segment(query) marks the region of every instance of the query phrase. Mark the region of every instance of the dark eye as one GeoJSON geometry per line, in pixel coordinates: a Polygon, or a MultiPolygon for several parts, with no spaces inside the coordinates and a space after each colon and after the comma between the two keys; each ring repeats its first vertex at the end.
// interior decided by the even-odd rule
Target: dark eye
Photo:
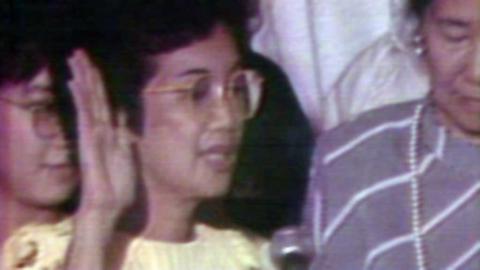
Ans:
{"type": "Polygon", "coordinates": [[[467,40],[470,38],[469,34],[470,34],[468,29],[466,26],[454,24],[445,24],[447,25],[442,25],[442,32],[445,38],[450,42],[455,43],[459,43],[467,40]]]}
{"type": "Polygon", "coordinates": [[[247,74],[243,72],[239,73],[233,77],[231,81],[230,90],[232,94],[237,100],[241,101],[243,106],[245,106],[248,104],[249,94],[249,84],[247,76],[247,74]]]}
{"type": "Polygon", "coordinates": [[[194,102],[202,102],[208,100],[210,95],[211,84],[211,80],[209,77],[205,76],[206,77],[199,78],[193,86],[191,90],[192,92],[192,98],[194,102]]]}
{"type": "Polygon", "coordinates": [[[232,81],[232,88],[233,94],[237,96],[241,95],[242,96],[246,95],[248,91],[248,82],[245,74],[242,73],[234,77],[232,81]]]}
{"type": "Polygon", "coordinates": [[[57,112],[57,108],[55,103],[51,102],[38,102],[30,104],[27,106],[28,110],[29,110],[35,113],[44,114],[56,114],[57,112]]]}
{"type": "Polygon", "coordinates": [[[469,39],[469,36],[467,35],[447,35],[446,37],[448,41],[455,43],[459,43],[465,41],[469,39]]]}

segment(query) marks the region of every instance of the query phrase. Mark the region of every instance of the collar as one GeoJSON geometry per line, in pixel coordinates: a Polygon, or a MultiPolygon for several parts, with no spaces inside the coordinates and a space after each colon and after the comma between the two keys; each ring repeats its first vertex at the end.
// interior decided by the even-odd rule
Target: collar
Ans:
{"type": "Polygon", "coordinates": [[[457,171],[461,174],[480,179],[480,146],[452,134],[447,129],[439,120],[437,109],[431,100],[428,98],[423,101],[425,107],[421,122],[419,142],[420,149],[422,157],[426,153],[435,152],[438,160],[445,164],[450,168],[457,171]]]}

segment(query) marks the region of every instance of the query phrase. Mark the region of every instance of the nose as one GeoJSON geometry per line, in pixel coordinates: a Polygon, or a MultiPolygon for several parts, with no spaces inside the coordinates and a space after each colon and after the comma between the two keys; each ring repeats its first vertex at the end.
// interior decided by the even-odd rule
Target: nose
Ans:
{"type": "Polygon", "coordinates": [[[53,114],[54,113],[48,113],[38,119],[37,128],[37,132],[39,132],[41,136],[50,141],[51,144],[57,147],[61,148],[65,148],[69,145],[69,141],[67,138],[65,130],[61,120],[57,113],[53,114]]]}
{"type": "Polygon", "coordinates": [[[62,129],[59,130],[61,131],[57,133],[51,138],[52,144],[59,148],[66,148],[69,146],[70,142],[67,138],[62,129]]]}
{"type": "MultiPolygon", "coordinates": [[[[234,129],[242,123],[239,118],[235,112],[233,107],[230,103],[227,97],[223,94],[221,95],[216,95],[211,102],[210,106],[208,109],[208,116],[207,118],[213,128],[221,128],[234,129]]],[[[223,89],[217,89],[219,93],[224,92],[223,89]]]]}
{"type": "Polygon", "coordinates": [[[470,55],[469,60],[467,59],[470,63],[469,64],[469,73],[471,77],[471,81],[477,85],[480,86],[480,34],[476,39],[472,49],[472,55],[470,55]]]}
{"type": "Polygon", "coordinates": [[[58,132],[47,141],[48,147],[46,150],[45,162],[49,164],[67,164],[72,161],[73,147],[70,140],[69,141],[63,132],[58,132]]]}
{"type": "Polygon", "coordinates": [[[478,37],[475,46],[474,65],[474,75],[477,82],[480,82],[480,37],[478,37]]]}
{"type": "Polygon", "coordinates": [[[64,133],[62,128],[59,128],[57,133],[53,134],[52,135],[50,138],[50,145],[54,148],[58,150],[61,150],[68,151],[71,145],[70,144],[71,142],[64,133]]]}

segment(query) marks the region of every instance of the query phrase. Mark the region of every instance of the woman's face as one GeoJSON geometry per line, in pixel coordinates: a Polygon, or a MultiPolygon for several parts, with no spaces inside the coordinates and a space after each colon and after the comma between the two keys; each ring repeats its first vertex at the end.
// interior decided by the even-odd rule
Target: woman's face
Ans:
{"type": "Polygon", "coordinates": [[[434,0],[425,15],[423,29],[428,61],[432,76],[433,98],[447,124],[464,134],[476,136],[480,135],[480,7],[479,0],[434,0]]]}
{"type": "Polygon", "coordinates": [[[45,68],[40,71],[29,81],[7,83],[1,86],[0,97],[0,192],[5,193],[19,202],[36,207],[47,207],[56,206],[70,197],[77,183],[74,167],[69,158],[69,150],[58,117],[57,112],[52,109],[53,95],[50,90],[52,82],[49,70],[45,68]]]}
{"type": "Polygon", "coordinates": [[[237,149],[241,138],[243,122],[236,109],[223,95],[229,77],[240,69],[239,54],[230,33],[223,26],[217,26],[207,38],[171,52],[153,57],[156,68],[156,72],[143,90],[144,124],[142,139],[140,145],[142,172],[146,180],[161,186],[163,191],[189,198],[206,198],[220,195],[226,192],[231,174],[235,164],[237,149]],[[213,94],[208,98],[207,92],[189,92],[189,84],[203,80],[208,87],[200,87],[213,94]],[[186,91],[169,91],[179,87],[186,91]],[[156,91],[161,88],[167,91],[156,91]]]}

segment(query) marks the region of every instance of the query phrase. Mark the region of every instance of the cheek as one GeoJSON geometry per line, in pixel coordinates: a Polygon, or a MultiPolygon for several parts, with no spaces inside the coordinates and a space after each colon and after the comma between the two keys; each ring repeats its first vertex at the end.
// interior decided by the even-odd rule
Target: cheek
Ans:
{"type": "Polygon", "coordinates": [[[162,134],[162,137],[167,140],[178,139],[172,141],[182,141],[186,142],[191,141],[201,132],[201,127],[202,125],[195,115],[185,108],[179,105],[175,99],[161,98],[146,100],[145,107],[145,116],[144,127],[146,132],[157,133],[162,134]]]}
{"type": "Polygon", "coordinates": [[[462,44],[449,44],[441,39],[440,37],[432,37],[427,40],[427,58],[431,73],[434,88],[441,88],[450,87],[459,77],[465,69],[468,49],[462,44]]]}
{"type": "Polygon", "coordinates": [[[12,127],[7,133],[5,129],[1,131],[3,135],[1,137],[0,163],[2,174],[7,175],[13,178],[30,178],[37,173],[40,164],[43,160],[46,149],[45,144],[37,139],[30,129],[23,129],[19,127],[12,127]]]}
{"type": "Polygon", "coordinates": [[[144,126],[144,135],[149,143],[148,144],[151,149],[146,149],[156,153],[157,158],[162,158],[162,160],[171,160],[176,167],[181,166],[189,166],[194,160],[202,132],[202,124],[189,114],[165,106],[163,107],[153,107],[154,109],[146,112],[144,126]]]}

